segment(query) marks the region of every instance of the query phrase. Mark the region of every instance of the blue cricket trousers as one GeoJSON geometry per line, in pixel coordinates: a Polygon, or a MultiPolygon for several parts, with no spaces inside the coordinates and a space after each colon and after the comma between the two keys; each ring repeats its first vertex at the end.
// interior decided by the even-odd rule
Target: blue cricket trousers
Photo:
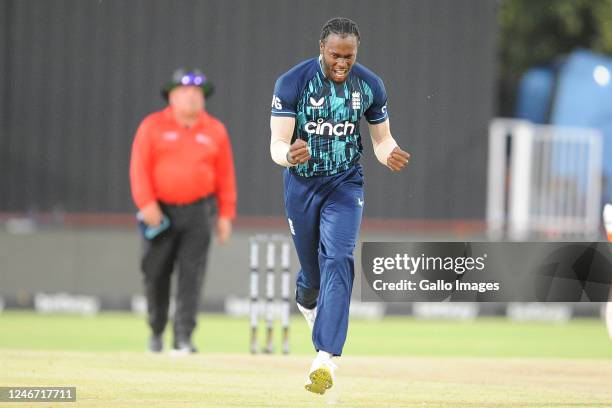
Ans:
{"type": "Polygon", "coordinates": [[[303,177],[286,170],[284,174],[285,207],[290,229],[301,267],[297,276],[296,302],[307,308],[317,307],[317,315],[312,334],[312,340],[316,351],[323,350],[337,356],[341,355],[348,331],[349,306],[354,278],[354,258],[353,254],[359,232],[363,209],[363,177],[361,165],[358,164],[345,171],[331,176],[303,177]]]}

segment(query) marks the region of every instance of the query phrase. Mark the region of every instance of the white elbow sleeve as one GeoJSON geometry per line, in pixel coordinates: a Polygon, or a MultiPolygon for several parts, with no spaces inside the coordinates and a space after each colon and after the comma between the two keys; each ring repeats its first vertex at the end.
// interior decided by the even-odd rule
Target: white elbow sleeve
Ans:
{"type": "Polygon", "coordinates": [[[393,137],[389,137],[384,140],[374,147],[374,151],[377,158],[382,165],[387,165],[387,159],[394,148],[398,145],[393,137]]]}
{"type": "Polygon", "coordinates": [[[288,143],[282,140],[276,140],[271,143],[270,147],[270,151],[271,155],[273,161],[281,166],[288,167],[292,166],[287,159],[287,154],[290,147],[288,143]]]}

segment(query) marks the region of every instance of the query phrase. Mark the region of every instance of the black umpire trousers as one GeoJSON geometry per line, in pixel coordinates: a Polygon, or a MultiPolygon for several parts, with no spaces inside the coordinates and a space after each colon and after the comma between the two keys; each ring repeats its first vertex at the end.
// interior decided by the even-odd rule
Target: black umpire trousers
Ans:
{"type": "Polygon", "coordinates": [[[176,297],[176,306],[174,318],[174,341],[189,340],[195,327],[201,289],[206,267],[207,258],[211,236],[211,229],[214,218],[214,204],[211,196],[186,205],[172,205],[160,203],[161,210],[170,220],[170,227],[152,240],[145,240],[143,256],[141,266],[143,272],[148,309],[148,321],[153,333],[157,335],[162,334],[167,323],[171,286],[171,276],[176,265],[178,270],[176,297]]]}

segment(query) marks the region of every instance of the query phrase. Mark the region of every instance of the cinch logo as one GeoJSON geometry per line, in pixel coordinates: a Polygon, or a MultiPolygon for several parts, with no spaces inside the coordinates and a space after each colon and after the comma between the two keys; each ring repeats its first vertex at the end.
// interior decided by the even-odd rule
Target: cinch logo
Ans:
{"type": "Polygon", "coordinates": [[[355,130],[355,124],[347,120],[341,123],[335,123],[324,122],[324,119],[320,118],[315,122],[307,122],[304,126],[304,130],[309,134],[313,134],[325,136],[344,136],[354,134],[355,130]]]}

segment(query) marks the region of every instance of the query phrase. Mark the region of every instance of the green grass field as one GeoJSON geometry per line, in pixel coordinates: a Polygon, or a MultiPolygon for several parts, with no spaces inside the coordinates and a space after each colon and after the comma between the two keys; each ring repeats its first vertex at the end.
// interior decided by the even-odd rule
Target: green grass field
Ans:
{"type": "MultiPolygon", "coordinates": [[[[338,359],[337,385],[323,396],[307,393],[302,387],[313,353],[306,324],[297,316],[291,323],[291,356],[248,355],[248,320],[215,315],[201,315],[195,341],[202,352],[194,356],[152,355],[144,352],[148,330],[142,317],[108,313],[93,317],[42,315],[25,312],[5,312],[0,315],[0,386],[77,386],[77,403],[37,404],[33,406],[126,407],[198,407],[221,406],[250,407],[312,407],[325,405],[347,407],[459,406],[463,407],[500,406],[612,406],[612,344],[601,321],[594,319],[576,319],[567,324],[539,323],[513,323],[500,319],[481,319],[471,322],[422,321],[408,318],[386,318],[380,321],[352,320],[344,356],[338,359]]],[[[0,403],[0,407],[8,406],[25,407],[24,403],[0,403]]]]}

